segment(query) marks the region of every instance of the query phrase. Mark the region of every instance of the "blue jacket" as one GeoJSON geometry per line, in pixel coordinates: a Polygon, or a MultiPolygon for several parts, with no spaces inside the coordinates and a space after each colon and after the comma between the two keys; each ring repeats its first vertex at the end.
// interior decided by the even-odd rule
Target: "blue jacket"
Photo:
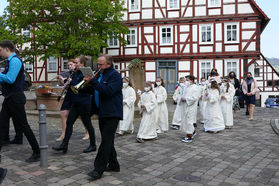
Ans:
{"type": "MultiPolygon", "coordinates": [[[[102,80],[101,78],[100,84],[97,80],[97,78],[93,78],[91,81],[92,88],[95,90],[99,91],[99,108],[96,107],[95,102],[93,97],[92,101],[92,113],[100,115],[99,116],[99,118],[115,117],[121,119],[122,121],[123,117],[123,104],[122,85],[123,85],[121,76],[119,72],[117,71],[112,67],[109,68],[104,70],[102,80]]],[[[94,91],[92,91],[93,96],[94,95],[94,91]]]]}
{"type": "MultiPolygon", "coordinates": [[[[73,104],[91,104],[91,95],[89,93],[82,90],[80,90],[78,94],[74,94],[71,89],[72,88],[69,88],[70,92],[69,93],[71,100],[73,104]]],[[[74,86],[81,82],[82,81],[84,77],[81,71],[75,71],[72,77],[72,81],[70,82],[70,86],[74,86]]],[[[87,88],[82,88],[85,89],[87,88]]]]}
{"type": "Polygon", "coordinates": [[[25,79],[24,72],[24,68],[21,59],[15,54],[17,53],[13,53],[8,59],[5,68],[4,72],[0,73],[0,82],[2,86],[2,91],[5,98],[8,98],[12,96],[16,98],[17,101],[21,103],[25,103],[25,97],[23,92],[24,90],[24,83],[25,79]]]}

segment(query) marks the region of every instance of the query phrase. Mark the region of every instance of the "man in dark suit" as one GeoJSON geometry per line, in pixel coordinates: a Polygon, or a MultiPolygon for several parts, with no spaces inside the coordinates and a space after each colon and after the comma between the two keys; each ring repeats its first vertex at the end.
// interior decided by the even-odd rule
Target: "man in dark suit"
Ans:
{"type": "Polygon", "coordinates": [[[101,142],[94,164],[94,170],[88,173],[92,180],[100,179],[104,171],[109,171],[120,172],[120,166],[117,159],[117,154],[114,145],[114,139],[116,130],[119,122],[123,117],[123,110],[122,79],[120,73],[113,68],[113,61],[111,56],[105,55],[101,55],[98,59],[98,67],[100,71],[97,77],[88,76],[83,79],[92,87],[93,101],[93,113],[98,114],[99,120],[99,126],[101,134],[101,142]]]}

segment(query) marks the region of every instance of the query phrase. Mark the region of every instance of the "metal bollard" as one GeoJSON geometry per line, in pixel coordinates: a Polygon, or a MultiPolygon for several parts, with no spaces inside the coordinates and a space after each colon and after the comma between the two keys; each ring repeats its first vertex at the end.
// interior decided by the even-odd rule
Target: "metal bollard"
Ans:
{"type": "Polygon", "coordinates": [[[39,113],[39,125],[40,143],[40,167],[46,168],[47,166],[48,168],[48,153],[47,136],[46,119],[46,106],[44,104],[40,104],[39,109],[38,107],[39,113]]]}

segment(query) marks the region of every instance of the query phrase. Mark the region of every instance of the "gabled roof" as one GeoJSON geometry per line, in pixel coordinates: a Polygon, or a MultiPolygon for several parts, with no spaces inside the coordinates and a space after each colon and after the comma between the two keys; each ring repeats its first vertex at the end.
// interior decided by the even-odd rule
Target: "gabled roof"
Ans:
{"type": "Polygon", "coordinates": [[[252,6],[254,6],[255,9],[259,12],[262,19],[261,30],[262,33],[263,31],[267,25],[269,23],[270,19],[264,12],[257,4],[254,0],[248,0],[250,1],[252,6]]]}

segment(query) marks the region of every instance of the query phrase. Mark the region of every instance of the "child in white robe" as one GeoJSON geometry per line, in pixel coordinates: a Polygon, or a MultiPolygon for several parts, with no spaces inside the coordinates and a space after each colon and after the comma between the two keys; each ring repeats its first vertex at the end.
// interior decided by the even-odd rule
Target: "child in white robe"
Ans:
{"type": "Polygon", "coordinates": [[[194,125],[196,118],[195,114],[197,114],[197,107],[198,101],[200,97],[200,91],[199,87],[195,84],[194,83],[195,78],[193,75],[189,75],[187,76],[186,77],[186,83],[185,81],[186,86],[184,90],[184,93],[182,97],[181,98],[182,103],[183,101],[184,109],[184,115],[182,119],[182,121],[181,130],[186,133],[186,137],[181,141],[185,142],[191,142],[194,136],[195,134],[196,136],[196,131],[194,125]]]}
{"type": "Polygon", "coordinates": [[[182,121],[182,116],[184,115],[183,110],[183,104],[181,102],[181,97],[182,97],[185,86],[185,78],[183,77],[182,76],[179,80],[179,85],[177,87],[173,96],[173,99],[176,103],[177,104],[176,107],[173,117],[172,124],[170,127],[175,130],[178,130],[180,128],[182,121]]]}
{"type": "Polygon", "coordinates": [[[220,104],[220,97],[221,99],[220,93],[220,89],[216,81],[211,81],[211,85],[210,83],[209,86],[212,87],[208,89],[208,92],[206,92],[204,98],[207,102],[206,107],[206,118],[204,126],[204,131],[207,132],[213,132],[215,133],[221,131],[225,129],[225,126],[223,117],[220,104]]]}
{"type": "Polygon", "coordinates": [[[205,113],[206,103],[205,99],[203,99],[205,93],[207,88],[207,83],[205,78],[203,77],[202,76],[201,81],[199,87],[200,87],[200,91],[201,95],[199,101],[199,109],[201,117],[200,123],[201,122],[203,125],[205,121],[205,113]]]}
{"type": "Polygon", "coordinates": [[[229,79],[227,78],[223,78],[222,80],[222,84],[220,88],[221,88],[221,108],[224,120],[225,126],[225,128],[232,128],[233,124],[233,98],[235,93],[235,89],[233,85],[229,83],[229,79]]]}
{"type": "Polygon", "coordinates": [[[157,131],[156,131],[158,134],[161,133],[168,131],[168,111],[166,102],[167,98],[167,92],[165,88],[164,87],[164,82],[162,78],[160,77],[159,76],[156,80],[155,88],[154,89],[154,93],[156,97],[157,101],[156,114],[156,127],[157,131]]]}
{"type": "Polygon", "coordinates": [[[152,91],[152,83],[150,82],[146,82],[144,86],[144,91],[145,92],[140,95],[140,99],[138,103],[138,106],[140,110],[140,113],[142,113],[142,117],[137,136],[137,142],[142,143],[144,142],[144,139],[152,139],[157,138],[156,127],[156,118],[155,109],[157,105],[157,103],[155,95],[152,91]]]}
{"type": "Polygon", "coordinates": [[[119,125],[119,132],[116,132],[120,135],[124,135],[124,132],[128,132],[128,131],[132,134],[134,130],[134,124],[133,126],[134,116],[134,105],[136,100],[136,96],[135,91],[132,87],[132,85],[129,79],[130,78],[124,77],[123,80],[123,86],[122,90],[123,98],[123,120],[120,120],[119,125]]]}

